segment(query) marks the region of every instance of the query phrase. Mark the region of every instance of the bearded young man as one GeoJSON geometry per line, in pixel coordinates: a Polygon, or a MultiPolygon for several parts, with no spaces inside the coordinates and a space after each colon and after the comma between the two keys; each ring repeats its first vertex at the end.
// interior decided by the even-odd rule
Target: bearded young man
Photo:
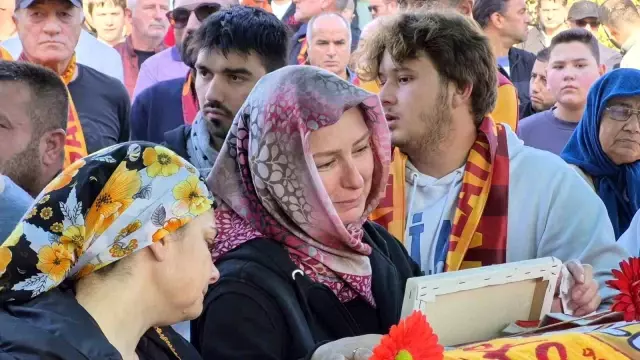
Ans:
{"type": "MultiPolygon", "coordinates": [[[[496,100],[496,68],[489,42],[473,21],[455,13],[434,11],[427,13],[416,11],[395,16],[383,24],[366,46],[366,58],[369,62],[369,78],[379,78],[382,85],[380,95],[395,147],[386,196],[372,217],[403,242],[414,260],[428,274],[552,256],[567,262],[576,282],[571,291],[572,301],[568,306],[579,316],[597,310],[602,298],[609,298],[613,293],[603,288],[598,290],[610,276],[609,272],[627,253],[615,243],[613,231],[604,205],[584,181],[556,155],[523,146],[513,131],[487,117],[496,100]]],[[[560,303],[556,301],[555,311],[560,311],[560,303]]]]}
{"type": "Polygon", "coordinates": [[[65,153],[64,163],[65,167],[76,160],[103,148],[129,140],[129,99],[125,88],[118,80],[76,62],[75,49],[81,33],[84,18],[81,0],[20,0],[16,4],[16,12],[14,18],[24,50],[17,60],[30,62],[51,69],[61,77],[70,94],[69,113],[66,130],[65,153]]]}

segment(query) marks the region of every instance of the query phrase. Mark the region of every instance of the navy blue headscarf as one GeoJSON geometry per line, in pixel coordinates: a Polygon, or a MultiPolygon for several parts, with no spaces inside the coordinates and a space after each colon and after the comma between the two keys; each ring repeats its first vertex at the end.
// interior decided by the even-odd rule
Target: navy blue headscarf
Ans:
{"type": "Polygon", "coordinates": [[[624,68],[612,71],[601,78],[590,89],[584,114],[581,120],[560,156],[567,162],[577,166],[593,178],[597,189],[598,194],[605,204],[617,238],[626,231],[634,215],[640,207],[640,162],[621,165],[615,165],[604,152],[599,139],[600,125],[603,112],[610,100],[614,98],[635,96],[640,95],[640,70],[624,68]]]}

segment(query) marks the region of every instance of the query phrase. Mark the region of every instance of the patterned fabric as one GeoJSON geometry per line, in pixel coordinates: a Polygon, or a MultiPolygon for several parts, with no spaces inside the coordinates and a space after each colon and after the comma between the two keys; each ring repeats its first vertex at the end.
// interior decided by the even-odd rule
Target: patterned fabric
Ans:
{"type": "MultiPolygon", "coordinates": [[[[67,89],[69,101],[69,109],[64,150],[65,154],[64,161],[64,167],[66,168],[72,163],[88,155],[87,147],[82,126],[71,95],[67,89]]],[[[76,56],[74,54],[66,69],[61,76],[63,83],[68,86],[77,70],[76,56]]],[[[31,62],[23,52],[17,60],[20,61],[31,62]]]]}
{"type": "MultiPolygon", "coordinates": [[[[451,271],[503,263],[506,261],[507,217],[508,203],[509,162],[505,128],[500,124],[495,124],[491,118],[487,117],[480,126],[477,139],[470,152],[463,177],[463,183],[454,217],[454,221],[451,233],[445,271],[451,271]]],[[[371,219],[383,226],[403,243],[406,225],[405,182],[407,157],[396,148],[394,150],[389,179],[379,207],[371,214],[371,219]]]]}
{"type": "Polygon", "coordinates": [[[378,98],[319,68],[307,66],[289,66],[265,76],[257,84],[236,117],[208,180],[211,189],[222,202],[216,216],[219,231],[212,257],[216,259],[247,241],[260,237],[271,238],[284,244],[292,260],[312,280],[328,285],[343,303],[360,296],[375,306],[371,288],[371,267],[368,256],[371,252],[371,247],[362,241],[363,233],[362,225],[376,206],[388,175],[390,135],[378,98]],[[359,222],[344,226],[324,189],[309,149],[308,139],[310,132],[337,122],[345,110],[357,106],[361,107],[371,134],[371,144],[374,155],[374,170],[371,189],[364,214],[359,222]]]}
{"type": "Polygon", "coordinates": [[[618,323],[580,328],[528,337],[504,338],[492,340],[486,342],[463,346],[457,349],[444,352],[444,360],[471,360],[490,359],[513,360],[547,360],[551,359],[566,360],[628,360],[637,359],[640,352],[640,323],[636,322],[632,323],[622,322],[618,323]]]}
{"type": "Polygon", "coordinates": [[[206,126],[206,121],[201,112],[197,112],[196,119],[190,130],[190,134],[187,140],[187,153],[189,157],[189,161],[198,169],[201,174],[208,175],[212,168],[219,153],[211,146],[210,139],[210,134],[206,126]]]}
{"type": "Polygon", "coordinates": [[[616,239],[620,237],[628,228],[633,217],[640,208],[640,162],[618,165],[614,164],[604,151],[599,138],[602,115],[610,100],[617,97],[627,97],[640,95],[640,70],[632,69],[618,69],[606,74],[593,84],[588,94],[586,107],[582,118],[569,141],[561,154],[562,158],[568,163],[578,167],[593,178],[598,195],[603,201],[606,207],[615,232],[616,239]]]}
{"type": "Polygon", "coordinates": [[[194,121],[196,116],[199,110],[199,104],[193,90],[193,75],[190,69],[185,82],[182,91],[182,107],[184,123],[190,126],[194,121]]]}
{"type": "Polygon", "coordinates": [[[213,199],[195,168],[167,148],[144,142],[129,142],[104,149],[74,163],[48,184],[11,234],[0,247],[0,303],[8,301],[26,301],[57,286],[68,278],[80,278],[147,246],[173,232],[212,207],[213,199]]]}

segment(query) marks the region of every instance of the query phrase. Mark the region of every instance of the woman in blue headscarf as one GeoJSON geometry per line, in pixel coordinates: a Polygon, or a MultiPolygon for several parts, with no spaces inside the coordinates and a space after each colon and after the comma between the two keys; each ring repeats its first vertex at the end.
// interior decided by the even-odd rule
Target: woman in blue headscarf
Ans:
{"type": "Polygon", "coordinates": [[[640,143],[640,70],[632,69],[619,69],[606,74],[593,85],[589,93],[583,117],[561,155],[566,162],[577,167],[585,178],[593,187],[605,204],[617,238],[626,231],[634,215],[640,207],[640,143]]]}

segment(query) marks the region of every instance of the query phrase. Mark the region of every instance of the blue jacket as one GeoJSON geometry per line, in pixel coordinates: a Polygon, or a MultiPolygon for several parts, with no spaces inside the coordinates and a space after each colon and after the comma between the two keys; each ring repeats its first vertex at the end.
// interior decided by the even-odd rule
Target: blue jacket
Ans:
{"type": "Polygon", "coordinates": [[[164,141],[164,134],[184,124],[182,105],[182,90],[185,82],[185,78],[178,78],[157,83],[151,87],[144,90],[137,96],[133,104],[131,112],[131,140],[135,140],[148,141],[160,144],[164,141]]]}

